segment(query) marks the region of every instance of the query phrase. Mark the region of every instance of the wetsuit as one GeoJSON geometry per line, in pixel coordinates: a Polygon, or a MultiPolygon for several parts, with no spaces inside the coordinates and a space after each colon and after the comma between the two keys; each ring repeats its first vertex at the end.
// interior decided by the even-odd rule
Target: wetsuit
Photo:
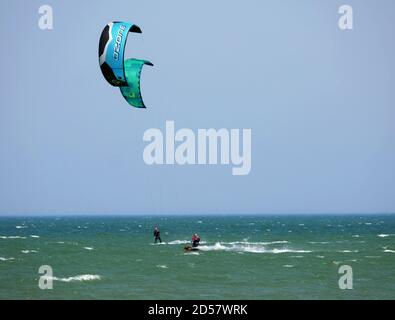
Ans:
{"type": "Polygon", "coordinates": [[[200,241],[200,237],[196,236],[198,237],[193,236],[192,239],[192,247],[198,247],[200,241]]]}
{"type": "Polygon", "coordinates": [[[157,228],[155,231],[154,229],[154,239],[156,244],[159,239],[160,244],[162,241],[160,237],[160,232],[157,228]]]}

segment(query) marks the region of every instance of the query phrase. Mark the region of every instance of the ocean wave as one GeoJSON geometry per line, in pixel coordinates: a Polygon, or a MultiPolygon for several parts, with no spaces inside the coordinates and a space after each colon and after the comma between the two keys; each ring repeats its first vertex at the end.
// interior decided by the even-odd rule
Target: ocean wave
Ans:
{"type": "Polygon", "coordinates": [[[278,253],[310,253],[313,251],[307,250],[298,250],[290,249],[284,248],[286,249],[276,249],[270,250],[267,252],[278,253]]]}
{"type": "Polygon", "coordinates": [[[230,244],[218,242],[213,245],[200,245],[198,250],[205,251],[227,251],[238,252],[261,253],[272,253],[276,254],[281,253],[307,253],[312,252],[307,250],[299,250],[287,248],[282,248],[268,249],[263,245],[239,244],[230,244]]]}
{"type": "Polygon", "coordinates": [[[291,265],[283,265],[283,267],[288,268],[292,268],[295,266],[291,265]]]}
{"type": "Polygon", "coordinates": [[[357,253],[360,251],[356,250],[341,250],[337,252],[344,253],[357,253]]]}
{"type": "Polygon", "coordinates": [[[0,257],[0,261],[7,261],[14,260],[14,258],[12,257],[8,258],[0,257]]]}
{"type": "Polygon", "coordinates": [[[156,267],[166,269],[168,269],[168,266],[166,265],[156,265],[156,267]]]}
{"type": "Polygon", "coordinates": [[[395,234],[381,234],[377,235],[377,236],[382,238],[387,237],[393,236],[395,234]]]}
{"type": "Polygon", "coordinates": [[[26,237],[20,236],[0,236],[0,239],[26,239],[26,237]]]}
{"type": "Polygon", "coordinates": [[[320,242],[316,242],[312,241],[314,242],[309,242],[307,243],[314,244],[328,244],[331,242],[325,241],[320,242]]]}
{"type": "Polygon", "coordinates": [[[395,253],[395,250],[386,249],[382,252],[391,253],[395,253]]]}
{"type": "Polygon", "coordinates": [[[84,247],[84,249],[92,251],[90,250],[94,250],[94,248],[92,247],[84,247]]]}
{"type": "Polygon", "coordinates": [[[37,235],[30,235],[31,238],[41,238],[37,235]]]}
{"type": "Polygon", "coordinates": [[[241,245],[263,245],[278,244],[282,244],[289,243],[288,241],[284,240],[275,241],[267,242],[250,242],[246,241],[242,240],[244,241],[226,242],[221,242],[225,244],[236,245],[240,244],[241,245]]]}
{"type": "MultiPolygon", "coordinates": [[[[241,241],[225,242],[221,242],[221,244],[226,245],[263,245],[280,244],[284,244],[289,243],[288,241],[284,240],[275,241],[267,242],[249,242],[245,240],[241,241]]],[[[172,240],[174,241],[166,242],[162,242],[162,244],[174,245],[185,244],[189,244],[192,242],[189,240],[172,240]]],[[[207,244],[207,242],[205,241],[200,241],[200,244],[207,244]]]]}
{"type": "MultiPolygon", "coordinates": [[[[174,241],[166,242],[162,242],[162,244],[172,245],[189,244],[192,242],[189,240],[172,240],[174,241]]],[[[200,244],[205,244],[206,242],[204,241],[200,241],[200,244]]]]}
{"type": "Polygon", "coordinates": [[[81,275],[70,277],[61,278],[55,277],[47,277],[47,278],[58,281],[65,282],[89,281],[96,280],[101,280],[101,276],[97,275],[85,274],[86,275],[81,275]]]}
{"type": "Polygon", "coordinates": [[[29,228],[27,227],[29,226],[20,226],[18,225],[14,227],[17,229],[29,228]]]}
{"type": "Polygon", "coordinates": [[[174,240],[167,243],[167,244],[171,245],[184,244],[191,242],[187,240],[174,240]]]}
{"type": "Polygon", "coordinates": [[[21,252],[25,254],[32,253],[38,253],[38,251],[36,250],[21,250],[21,252]]]}

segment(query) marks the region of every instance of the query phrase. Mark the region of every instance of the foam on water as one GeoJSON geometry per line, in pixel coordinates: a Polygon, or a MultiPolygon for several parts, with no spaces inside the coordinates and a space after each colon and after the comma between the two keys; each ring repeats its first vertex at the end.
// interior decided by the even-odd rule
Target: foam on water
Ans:
{"type": "Polygon", "coordinates": [[[50,279],[63,282],[77,282],[86,281],[101,280],[101,276],[97,275],[85,274],[84,275],[80,275],[76,276],[62,278],[54,277],[48,277],[46,278],[50,279]]]}
{"type": "Polygon", "coordinates": [[[26,239],[26,237],[20,236],[0,236],[0,239],[26,239]]]}
{"type": "Polygon", "coordinates": [[[393,234],[380,234],[376,236],[383,238],[393,236],[393,234]]]}
{"type": "Polygon", "coordinates": [[[22,250],[21,252],[25,254],[32,253],[38,253],[38,251],[36,250],[22,250]]]}
{"type": "Polygon", "coordinates": [[[182,244],[186,244],[190,242],[191,241],[185,240],[173,240],[175,241],[171,241],[166,244],[173,245],[182,244]]]}
{"type": "Polygon", "coordinates": [[[14,260],[14,258],[12,257],[8,258],[0,257],[0,261],[7,261],[14,260]]]}
{"type": "MultiPolygon", "coordinates": [[[[162,244],[172,245],[189,244],[192,242],[189,240],[172,240],[174,241],[166,242],[162,242],[162,244]]],[[[200,244],[205,244],[206,242],[204,241],[200,241],[200,244]]]]}
{"type": "Polygon", "coordinates": [[[83,248],[90,251],[95,249],[92,247],[85,247],[83,248]]]}
{"type": "Polygon", "coordinates": [[[289,243],[288,241],[284,240],[268,242],[250,242],[246,241],[242,240],[244,241],[228,242],[223,242],[224,244],[237,245],[263,245],[278,244],[282,244],[289,243]]]}
{"type": "Polygon", "coordinates": [[[321,242],[313,241],[312,242],[308,242],[308,243],[313,244],[328,244],[331,242],[325,241],[321,242]]]}
{"type": "Polygon", "coordinates": [[[217,242],[213,245],[202,245],[198,248],[203,251],[231,251],[238,252],[261,253],[272,253],[276,254],[281,253],[308,253],[312,251],[306,250],[300,250],[292,249],[284,247],[285,248],[279,248],[269,249],[264,245],[260,244],[234,243],[225,243],[217,242]]]}
{"type": "Polygon", "coordinates": [[[184,255],[200,255],[199,252],[193,251],[191,252],[185,252],[184,255]]]}

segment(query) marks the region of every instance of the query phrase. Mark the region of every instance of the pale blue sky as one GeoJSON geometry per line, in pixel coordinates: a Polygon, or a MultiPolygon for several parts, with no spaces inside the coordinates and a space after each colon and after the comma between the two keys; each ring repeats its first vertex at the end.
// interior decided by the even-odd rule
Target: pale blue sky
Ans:
{"type": "Polygon", "coordinates": [[[395,212],[395,44],[395,4],[394,0],[322,1],[308,0],[186,1],[49,1],[2,0],[0,4],[1,66],[0,123],[0,215],[37,214],[282,213],[304,213],[395,212]],[[146,166],[143,161],[143,132],[149,128],[164,128],[166,120],[174,120],[177,128],[252,128],[252,170],[248,176],[231,176],[231,166],[146,166]],[[130,21],[141,26],[144,35],[129,35],[126,57],[148,58],[156,66],[143,69],[142,88],[147,110],[131,109],[117,90],[106,83],[100,71],[97,54],[99,37],[103,27],[112,20],[130,21]],[[41,31],[38,27],[38,8],[43,4],[51,4],[54,10],[54,31],[41,31]],[[354,31],[341,31],[338,27],[338,7],[348,3],[354,8],[354,31]]]}

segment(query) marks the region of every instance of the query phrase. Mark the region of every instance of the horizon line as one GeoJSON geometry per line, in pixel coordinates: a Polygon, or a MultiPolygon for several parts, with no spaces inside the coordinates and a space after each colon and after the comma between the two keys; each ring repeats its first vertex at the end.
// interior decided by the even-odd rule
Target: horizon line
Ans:
{"type": "Polygon", "coordinates": [[[345,212],[333,213],[329,212],[313,213],[303,213],[299,212],[293,213],[236,213],[231,213],[30,213],[4,214],[0,213],[0,218],[13,218],[20,217],[18,218],[51,217],[144,217],[172,217],[177,216],[177,217],[218,216],[266,216],[343,216],[360,215],[364,216],[379,215],[395,215],[395,212],[345,212]]]}

